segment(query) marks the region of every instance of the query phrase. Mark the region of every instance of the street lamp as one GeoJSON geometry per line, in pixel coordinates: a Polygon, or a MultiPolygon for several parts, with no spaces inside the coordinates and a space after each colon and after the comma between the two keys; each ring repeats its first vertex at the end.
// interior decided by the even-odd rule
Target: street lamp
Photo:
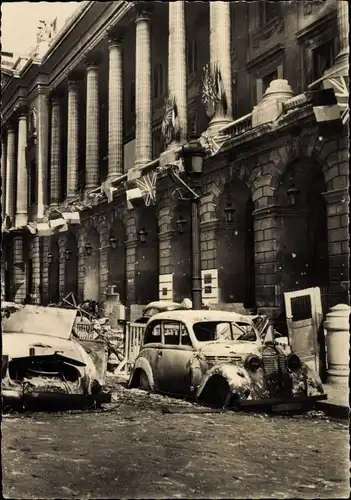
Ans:
{"type": "Polygon", "coordinates": [[[289,198],[289,203],[291,206],[295,206],[297,203],[297,199],[300,192],[296,187],[294,184],[292,187],[287,190],[288,200],[289,198]]]}
{"type": "Polygon", "coordinates": [[[147,233],[143,227],[139,232],[138,234],[139,240],[142,243],[146,243],[147,235],[147,233]]]}
{"type": "Polygon", "coordinates": [[[235,211],[235,209],[230,201],[229,201],[224,209],[224,213],[225,219],[227,223],[231,223],[233,220],[233,215],[235,211]]]}
{"type": "Polygon", "coordinates": [[[93,249],[91,244],[88,242],[85,246],[85,252],[88,257],[92,255],[92,249],[93,249]]]}
{"type": "Polygon", "coordinates": [[[182,147],[182,151],[184,163],[184,167],[186,172],[189,176],[198,176],[202,174],[203,168],[203,164],[206,152],[199,141],[195,139],[191,141],[186,145],[182,147]]]}
{"type": "Polygon", "coordinates": [[[72,251],[70,249],[66,249],[65,253],[65,257],[67,261],[71,259],[72,255],[72,251]]]}
{"type": "Polygon", "coordinates": [[[117,239],[115,236],[111,236],[110,239],[110,245],[113,250],[115,250],[117,247],[118,240],[117,239]]]}

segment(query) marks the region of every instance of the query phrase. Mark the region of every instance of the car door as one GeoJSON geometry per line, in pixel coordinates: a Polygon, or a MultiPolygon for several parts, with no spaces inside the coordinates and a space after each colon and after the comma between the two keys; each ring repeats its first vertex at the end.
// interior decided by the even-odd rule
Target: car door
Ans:
{"type": "Polygon", "coordinates": [[[185,395],[190,393],[191,379],[191,360],[194,354],[194,350],[185,324],[178,321],[164,320],[162,327],[162,343],[157,354],[157,380],[158,388],[161,392],[180,395],[185,395]]]}

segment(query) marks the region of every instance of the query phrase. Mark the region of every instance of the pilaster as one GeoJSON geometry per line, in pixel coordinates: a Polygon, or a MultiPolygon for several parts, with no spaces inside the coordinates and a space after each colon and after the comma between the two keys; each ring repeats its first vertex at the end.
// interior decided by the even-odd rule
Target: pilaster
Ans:
{"type": "Polygon", "coordinates": [[[12,240],[13,258],[13,274],[12,287],[13,299],[15,303],[23,303],[26,295],[26,281],[24,261],[24,244],[22,235],[15,235],[12,240]]]}

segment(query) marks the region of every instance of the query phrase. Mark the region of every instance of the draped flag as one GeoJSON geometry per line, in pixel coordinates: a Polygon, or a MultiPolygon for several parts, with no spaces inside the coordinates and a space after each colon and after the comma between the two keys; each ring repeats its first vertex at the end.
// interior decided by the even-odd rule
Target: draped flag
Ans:
{"type": "Polygon", "coordinates": [[[204,102],[206,115],[210,118],[212,118],[214,114],[215,110],[215,104],[217,101],[217,97],[215,93],[214,86],[214,82],[208,65],[203,67],[204,72],[204,76],[202,82],[202,102],[204,102]]]}
{"type": "Polygon", "coordinates": [[[41,223],[37,223],[37,232],[39,237],[50,236],[54,233],[47,222],[39,222],[41,223]]]}
{"type": "Polygon", "coordinates": [[[224,84],[222,78],[221,72],[217,64],[215,67],[214,75],[215,73],[215,82],[216,94],[219,102],[221,103],[224,114],[226,115],[228,110],[228,105],[226,93],[224,88],[224,84]]]}
{"type": "Polygon", "coordinates": [[[170,97],[166,98],[165,103],[165,109],[163,121],[161,130],[166,146],[167,146],[175,139],[179,139],[180,129],[180,125],[176,100],[175,96],[170,97]]]}
{"type": "Polygon", "coordinates": [[[106,181],[102,183],[102,190],[105,194],[109,203],[111,203],[113,200],[113,194],[116,189],[111,186],[111,182],[107,180],[106,181]]]}
{"type": "Polygon", "coordinates": [[[317,123],[319,134],[323,137],[342,133],[343,124],[340,111],[334,91],[331,87],[327,89],[319,90],[314,90],[307,92],[307,94],[312,104],[314,113],[317,123]]]}
{"type": "Polygon", "coordinates": [[[157,172],[155,171],[144,175],[134,180],[136,187],[140,189],[141,195],[143,198],[146,206],[155,205],[156,203],[156,190],[157,172]]]}
{"type": "Polygon", "coordinates": [[[334,90],[335,96],[339,107],[341,111],[341,119],[343,124],[349,123],[349,79],[348,75],[340,76],[336,76],[327,78],[325,82],[323,82],[325,88],[332,86],[334,90]]]}

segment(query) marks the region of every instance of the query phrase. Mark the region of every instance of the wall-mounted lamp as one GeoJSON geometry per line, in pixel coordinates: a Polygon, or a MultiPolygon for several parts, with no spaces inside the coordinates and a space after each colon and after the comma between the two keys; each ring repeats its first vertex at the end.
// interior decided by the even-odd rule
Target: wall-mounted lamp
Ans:
{"type": "Polygon", "coordinates": [[[235,212],[235,208],[234,208],[232,203],[231,202],[227,202],[227,204],[225,208],[224,209],[224,213],[225,219],[227,223],[231,223],[233,220],[233,216],[235,212]]]}
{"type": "Polygon", "coordinates": [[[142,243],[146,243],[147,237],[147,233],[143,227],[139,232],[138,234],[139,240],[142,243]]]}
{"type": "Polygon", "coordinates": [[[88,242],[87,244],[86,242],[85,248],[85,252],[88,257],[92,255],[92,249],[93,251],[92,245],[88,242]]]}
{"type": "Polygon", "coordinates": [[[111,236],[110,239],[110,246],[114,251],[117,247],[118,241],[116,237],[115,236],[111,236]]]}
{"type": "Polygon", "coordinates": [[[189,141],[187,145],[183,146],[182,150],[182,154],[184,162],[184,167],[187,174],[190,175],[197,176],[202,174],[203,168],[204,158],[206,154],[205,150],[201,144],[199,140],[193,140],[189,141]]]}
{"type": "Polygon", "coordinates": [[[53,257],[51,253],[49,253],[47,257],[48,263],[51,264],[52,262],[53,257]]]}
{"type": "Polygon", "coordinates": [[[182,214],[180,214],[179,218],[176,223],[177,231],[178,233],[182,234],[184,233],[184,229],[186,224],[186,220],[184,218],[182,214]]]}
{"type": "Polygon", "coordinates": [[[72,255],[72,251],[70,249],[66,249],[65,253],[65,257],[67,261],[71,259],[72,255]]]}
{"type": "Polygon", "coordinates": [[[288,195],[289,202],[289,206],[290,205],[294,207],[297,203],[300,192],[295,185],[295,183],[293,179],[292,180],[291,187],[287,190],[286,194],[288,195]]]}

